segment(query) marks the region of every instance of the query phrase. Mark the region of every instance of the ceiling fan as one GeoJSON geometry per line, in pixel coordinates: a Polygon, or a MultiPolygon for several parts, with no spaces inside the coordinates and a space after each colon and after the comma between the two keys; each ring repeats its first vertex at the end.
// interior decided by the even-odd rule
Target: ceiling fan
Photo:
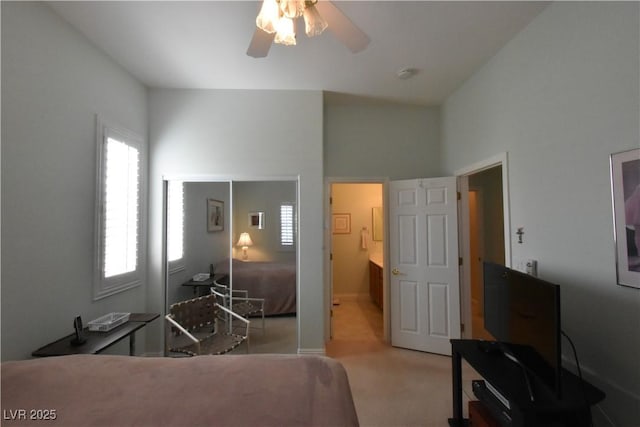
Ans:
{"type": "Polygon", "coordinates": [[[273,42],[286,45],[295,45],[295,19],[303,17],[305,24],[305,33],[310,37],[321,34],[327,27],[351,52],[356,53],[366,48],[370,41],[369,37],[338,9],[331,0],[263,0],[262,6],[256,20],[256,28],[246,55],[256,58],[266,57],[273,42]]]}

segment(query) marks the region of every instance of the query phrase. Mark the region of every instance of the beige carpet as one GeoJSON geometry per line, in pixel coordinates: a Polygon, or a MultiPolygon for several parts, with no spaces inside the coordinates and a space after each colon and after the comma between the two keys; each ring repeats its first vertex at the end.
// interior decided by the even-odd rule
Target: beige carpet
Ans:
{"type": "MultiPolygon", "coordinates": [[[[347,370],[361,426],[416,426],[445,427],[452,412],[451,371],[451,357],[431,354],[391,347],[382,341],[382,312],[371,303],[364,301],[341,301],[340,305],[334,307],[334,339],[327,344],[327,355],[340,360],[347,370]]],[[[463,374],[464,381],[469,385],[472,373],[468,366],[463,374]]]]}
{"type": "MultiPolygon", "coordinates": [[[[344,365],[348,375],[356,408],[361,426],[398,427],[403,426],[446,427],[452,411],[451,394],[451,361],[449,357],[391,347],[383,342],[383,322],[381,310],[368,301],[349,301],[341,300],[341,304],[333,307],[333,338],[326,346],[327,356],[337,359],[344,365]]],[[[259,328],[251,328],[251,353],[296,353],[296,316],[267,317],[264,336],[259,328]]],[[[465,393],[469,396],[471,379],[478,376],[466,365],[463,370],[463,380],[465,384],[465,393]]],[[[242,346],[233,352],[239,354],[246,353],[242,346]]],[[[251,319],[254,325],[259,326],[258,319],[251,319]]],[[[465,409],[468,400],[463,402],[465,409]]]]}

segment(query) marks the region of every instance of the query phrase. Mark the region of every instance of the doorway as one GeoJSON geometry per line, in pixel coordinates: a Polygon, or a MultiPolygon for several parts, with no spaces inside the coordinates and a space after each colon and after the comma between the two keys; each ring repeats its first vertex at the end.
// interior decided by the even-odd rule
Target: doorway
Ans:
{"type": "Polygon", "coordinates": [[[469,326],[464,331],[465,338],[480,339],[494,339],[484,328],[483,262],[487,261],[510,266],[509,211],[508,196],[507,157],[504,153],[455,173],[459,178],[459,189],[462,194],[461,217],[461,247],[464,261],[462,269],[463,287],[462,311],[464,324],[469,326]]]}
{"type": "Polygon", "coordinates": [[[469,175],[469,202],[470,248],[472,335],[472,339],[494,339],[484,328],[483,262],[492,262],[505,265],[504,244],[504,228],[502,186],[502,172],[501,167],[495,166],[483,171],[469,175]]]}
{"type": "Polygon", "coordinates": [[[342,182],[330,184],[331,226],[331,292],[332,316],[331,339],[384,341],[384,319],[385,295],[384,254],[385,240],[383,183],[342,182]]]}

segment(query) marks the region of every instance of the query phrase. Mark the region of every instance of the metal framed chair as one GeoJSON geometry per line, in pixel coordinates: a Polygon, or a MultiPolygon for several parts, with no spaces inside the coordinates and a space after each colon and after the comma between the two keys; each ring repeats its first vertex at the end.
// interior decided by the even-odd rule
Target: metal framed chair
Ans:
{"type": "Polygon", "coordinates": [[[223,305],[231,310],[235,313],[247,319],[252,316],[256,316],[260,315],[262,320],[262,331],[265,332],[264,298],[252,298],[248,296],[248,290],[239,290],[233,289],[231,293],[229,291],[229,286],[214,280],[211,289],[211,293],[217,297],[219,304],[223,305]]]}
{"type": "Polygon", "coordinates": [[[215,295],[212,294],[179,302],[170,306],[170,313],[165,316],[168,326],[166,330],[165,349],[166,353],[173,352],[185,353],[191,356],[209,354],[218,355],[228,353],[246,341],[246,351],[249,353],[249,333],[250,321],[244,317],[239,315],[218,303],[215,295]],[[241,322],[245,328],[231,328],[224,318],[233,319],[241,322]]]}

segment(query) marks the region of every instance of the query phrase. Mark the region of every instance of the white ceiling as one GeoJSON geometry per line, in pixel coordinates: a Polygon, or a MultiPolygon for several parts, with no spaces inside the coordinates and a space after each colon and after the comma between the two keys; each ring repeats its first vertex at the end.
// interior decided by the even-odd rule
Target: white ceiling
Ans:
{"type": "Polygon", "coordinates": [[[316,38],[308,38],[300,30],[296,47],[273,45],[267,58],[255,59],[247,56],[246,51],[255,28],[255,19],[260,3],[255,1],[199,1],[191,2],[147,1],[72,1],[48,3],[56,12],[147,86],[169,88],[323,90],[339,94],[335,99],[354,95],[358,98],[422,105],[438,105],[535,17],[549,3],[515,1],[511,2],[359,1],[338,1],[334,2],[353,22],[369,35],[372,43],[363,51],[354,55],[328,31],[316,38]],[[395,73],[406,66],[420,70],[412,79],[399,80],[395,73]]]}

